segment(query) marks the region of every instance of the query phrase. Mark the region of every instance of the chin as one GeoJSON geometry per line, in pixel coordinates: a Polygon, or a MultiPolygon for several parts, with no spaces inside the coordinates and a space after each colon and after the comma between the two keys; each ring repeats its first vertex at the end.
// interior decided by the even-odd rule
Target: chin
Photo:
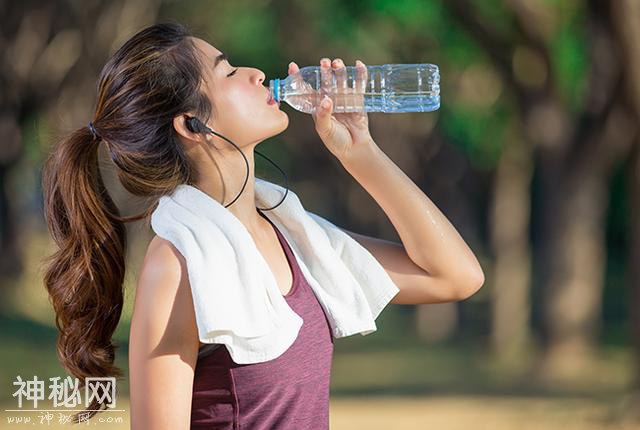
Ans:
{"type": "Polygon", "coordinates": [[[275,128],[274,133],[272,136],[279,134],[287,129],[289,124],[289,118],[287,114],[283,111],[279,111],[282,113],[281,118],[281,120],[280,120],[275,128]]]}
{"type": "Polygon", "coordinates": [[[284,124],[282,130],[283,131],[287,129],[289,124],[289,118],[286,112],[282,111],[280,111],[283,115],[283,122],[284,124]]]}
{"type": "Polygon", "coordinates": [[[261,142],[272,137],[274,137],[280,134],[288,128],[289,122],[288,117],[286,117],[283,121],[274,126],[271,130],[265,133],[266,134],[255,142],[261,142]]]}

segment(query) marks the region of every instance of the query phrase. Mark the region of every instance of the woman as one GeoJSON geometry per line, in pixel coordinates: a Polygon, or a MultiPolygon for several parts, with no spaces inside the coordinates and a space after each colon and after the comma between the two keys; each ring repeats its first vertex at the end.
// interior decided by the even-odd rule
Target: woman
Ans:
{"type": "MultiPolygon", "coordinates": [[[[171,242],[155,235],[149,244],[138,278],[130,336],[129,365],[132,429],[243,428],[328,428],[328,386],[333,343],[323,314],[286,240],[270,219],[256,209],[254,190],[254,148],[262,141],[287,129],[289,117],[269,100],[263,72],[252,67],[233,67],[218,49],[176,24],[160,24],[144,29],[127,41],[106,64],[99,79],[97,106],[92,122],[58,143],[44,167],[44,185],[47,222],[59,249],[52,257],[44,279],[55,310],[60,333],[58,349],[63,366],[75,377],[122,375],[114,365],[114,346],[110,340],[121,316],[125,267],[125,222],[148,217],[153,207],[139,217],[121,218],[97,171],[97,149],[100,141],[106,145],[124,187],[135,195],[156,198],[170,194],[182,184],[190,184],[226,207],[244,225],[267,262],[284,297],[297,312],[304,313],[305,325],[291,348],[275,360],[242,366],[231,361],[225,347],[203,354],[205,344],[200,342],[185,259],[171,242]],[[249,179],[245,182],[245,159],[234,152],[239,148],[249,161],[249,179]]],[[[366,113],[332,114],[332,102],[312,115],[317,133],[325,146],[375,199],[398,231],[402,245],[345,231],[367,249],[383,267],[400,290],[390,303],[407,304],[435,303],[462,300],[475,293],[485,281],[479,263],[455,229],[418,187],[379,149],[369,133],[366,113]]],[[[345,67],[341,60],[322,59],[320,64],[324,71],[345,67]]],[[[288,73],[297,73],[297,65],[291,62],[288,73]]]]}

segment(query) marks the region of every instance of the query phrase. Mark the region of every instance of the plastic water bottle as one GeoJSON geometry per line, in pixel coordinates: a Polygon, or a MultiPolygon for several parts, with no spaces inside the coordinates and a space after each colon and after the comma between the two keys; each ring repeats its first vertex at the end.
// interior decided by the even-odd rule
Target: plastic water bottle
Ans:
{"type": "Polygon", "coordinates": [[[283,79],[270,80],[269,86],[272,99],[278,102],[284,101],[297,110],[307,113],[313,113],[325,95],[332,99],[335,113],[360,112],[383,112],[390,113],[413,112],[427,112],[437,110],[440,105],[439,82],[439,69],[436,65],[423,63],[424,64],[397,64],[373,65],[358,69],[354,66],[347,66],[341,70],[330,68],[322,70],[320,66],[307,66],[302,68],[295,74],[290,75],[283,79]]]}

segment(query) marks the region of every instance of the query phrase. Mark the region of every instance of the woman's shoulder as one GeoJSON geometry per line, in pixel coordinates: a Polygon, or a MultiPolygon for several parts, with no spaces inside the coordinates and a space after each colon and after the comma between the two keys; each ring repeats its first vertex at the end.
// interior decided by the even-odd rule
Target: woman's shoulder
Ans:
{"type": "Polygon", "coordinates": [[[171,241],[154,234],[147,247],[145,257],[143,263],[155,265],[161,262],[160,266],[168,264],[174,268],[178,265],[185,266],[183,257],[171,241]]]}
{"type": "MultiPolygon", "coordinates": [[[[198,339],[192,299],[180,256],[172,245],[163,239],[153,238],[149,244],[140,272],[136,289],[130,328],[129,345],[129,376],[132,411],[136,410],[137,422],[149,421],[151,415],[157,418],[158,409],[168,404],[175,405],[180,409],[189,405],[198,351],[198,339]]],[[[145,423],[135,427],[151,428],[145,423]]]]}
{"type": "Polygon", "coordinates": [[[134,306],[132,318],[146,326],[152,331],[165,333],[171,339],[184,341],[188,337],[197,343],[197,330],[195,324],[195,316],[185,260],[171,242],[155,235],[150,242],[141,266],[136,288],[134,306]],[[183,336],[188,332],[191,336],[183,336]]]}
{"type": "MultiPolygon", "coordinates": [[[[168,240],[154,234],[148,245],[139,271],[138,286],[142,283],[149,284],[144,281],[151,281],[155,283],[160,280],[166,278],[173,281],[178,281],[184,278],[186,271],[186,264],[184,258],[173,244],[168,240]]],[[[170,289],[170,282],[163,282],[162,284],[170,289]]],[[[172,287],[177,288],[177,282],[174,282],[172,287]]]]}

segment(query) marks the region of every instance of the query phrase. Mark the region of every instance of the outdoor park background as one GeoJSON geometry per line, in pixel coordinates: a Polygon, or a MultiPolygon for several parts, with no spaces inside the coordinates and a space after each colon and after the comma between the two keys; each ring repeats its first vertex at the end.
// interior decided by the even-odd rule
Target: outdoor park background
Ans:
{"type": "MultiPolygon", "coordinates": [[[[434,113],[369,114],[371,132],[378,145],[407,173],[450,219],[479,258],[486,274],[486,284],[476,295],[460,303],[412,306],[389,305],[377,320],[378,332],[337,340],[331,387],[331,429],[575,429],[640,428],[640,67],[640,2],[633,0],[602,1],[550,0],[195,1],[124,0],[106,1],[1,1],[0,6],[0,257],[0,412],[3,429],[18,401],[12,395],[17,374],[24,379],[67,376],[56,359],[54,318],[42,283],[41,260],[54,250],[42,216],[41,165],[56,136],[87,124],[93,117],[98,73],[111,53],[140,28],[164,20],[178,20],[230,56],[230,64],[261,68],[269,79],[286,76],[288,62],[315,66],[321,57],[342,58],[347,65],[428,62],[440,65],[442,108],[434,113]]],[[[293,189],[308,208],[355,232],[400,240],[382,210],[326,150],[315,132],[311,117],[281,103],[290,118],[289,130],[259,146],[287,172],[293,189]]],[[[137,223],[128,225],[130,250],[126,290],[127,307],[116,336],[118,365],[126,372],[128,324],[137,271],[150,234],[137,223]]],[[[125,216],[139,211],[139,204],[113,183],[113,166],[106,160],[102,169],[125,216]]],[[[257,175],[278,183],[282,179],[269,163],[257,161],[257,175]]],[[[126,379],[118,382],[118,406],[128,411],[126,379]]],[[[105,423],[100,428],[129,428],[105,423]]]]}

